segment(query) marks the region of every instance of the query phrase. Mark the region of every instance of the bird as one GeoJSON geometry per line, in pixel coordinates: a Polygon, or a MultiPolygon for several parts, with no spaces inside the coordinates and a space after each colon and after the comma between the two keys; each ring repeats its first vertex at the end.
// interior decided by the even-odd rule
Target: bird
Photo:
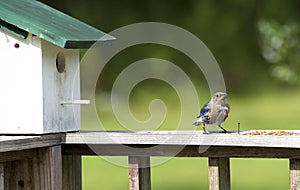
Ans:
{"type": "Polygon", "coordinates": [[[224,130],[221,132],[227,133],[228,131],[224,129],[221,125],[226,119],[227,118],[230,111],[230,107],[228,103],[226,103],[226,101],[228,97],[226,93],[224,92],[216,92],[212,97],[210,101],[203,106],[200,111],[200,113],[197,117],[198,119],[192,124],[196,126],[202,125],[203,130],[204,134],[208,134],[207,129],[206,131],[205,125],[217,125],[220,129],[224,130]]]}

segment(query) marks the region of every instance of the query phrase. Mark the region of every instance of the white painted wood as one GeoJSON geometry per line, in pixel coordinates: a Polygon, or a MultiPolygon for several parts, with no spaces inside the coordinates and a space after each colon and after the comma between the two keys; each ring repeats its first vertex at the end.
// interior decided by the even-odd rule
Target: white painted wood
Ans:
{"type": "Polygon", "coordinates": [[[7,33],[0,29],[0,71],[0,85],[1,89],[0,96],[0,113],[1,117],[0,122],[0,133],[27,133],[30,131],[33,133],[41,133],[43,124],[43,113],[42,80],[42,66],[41,62],[42,58],[41,49],[41,40],[30,35],[26,40],[15,37],[7,33]]]}
{"type": "Polygon", "coordinates": [[[79,50],[64,49],[43,40],[36,36],[29,35],[26,39],[22,39],[15,36],[0,29],[0,85],[1,89],[0,94],[0,134],[35,134],[59,132],[72,131],[78,131],[80,127],[80,106],[61,106],[60,101],[66,100],[70,101],[75,100],[80,100],[79,73],[79,50]],[[57,72],[56,61],[58,53],[64,54],[65,63],[65,71],[61,73],[57,72]]]}
{"type": "Polygon", "coordinates": [[[78,131],[80,128],[80,106],[62,106],[60,102],[64,100],[80,100],[79,73],[79,50],[64,49],[54,45],[46,41],[42,40],[42,50],[43,70],[43,74],[44,114],[44,132],[78,131]],[[59,53],[63,54],[65,58],[65,71],[61,73],[57,72],[56,62],[56,58],[59,53]]]}

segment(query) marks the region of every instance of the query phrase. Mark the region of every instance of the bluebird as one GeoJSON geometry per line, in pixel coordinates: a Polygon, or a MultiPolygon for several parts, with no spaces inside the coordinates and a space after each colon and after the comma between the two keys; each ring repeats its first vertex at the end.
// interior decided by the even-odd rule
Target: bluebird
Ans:
{"type": "Polygon", "coordinates": [[[197,118],[199,118],[192,124],[198,127],[201,123],[205,134],[207,134],[208,133],[206,129],[205,130],[205,125],[216,125],[223,130],[223,132],[227,133],[227,132],[221,125],[226,119],[227,118],[230,111],[230,106],[226,103],[227,95],[226,93],[222,92],[216,92],[208,103],[204,105],[200,111],[200,113],[197,118]]]}

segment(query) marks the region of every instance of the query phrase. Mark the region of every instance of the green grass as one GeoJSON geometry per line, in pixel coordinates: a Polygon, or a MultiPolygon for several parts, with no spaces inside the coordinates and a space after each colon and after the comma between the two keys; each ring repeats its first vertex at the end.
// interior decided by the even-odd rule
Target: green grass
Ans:
{"type": "MultiPolygon", "coordinates": [[[[278,91],[258,92],[247,96],[229,95],[229,102],[232,109],[229,117],[223,126],[227,129],[232,130],[236,130],[236,124],[240,121],[242,130],[285,129],[300,129],[299,123],[300,107],[300,90],[284,91],[276,90],[278,91]]],[[[241,159],[233,158],[231,161],[231,189],[236,190],[265,189],[280,190],[289,188],[288,159],[241,159]]],[[[151,171],[152,179],[152,189],[176,190],[185,189],[193,190],[200,189],[208,189],[208,177],[207,158],[172,158],[164,163],[153,167],[151,171]]],[[[100,189],[113,190],[128,189],[128,171],[126,167],[121,167],[106,161],[102,158],[94,157],[83,157],[83,188],[87,190],[100,189]]],[[[168,107],[168,115],[160,130],[175,130],[177,120],[172,118],[178,118],[181,112],[178,107],[179,103],[169,102],[167,96],[160,97],[165,100],[168,107]]],[[[148,118],[150,114],[147,107],[149,102],[156,94],[147,95],[142,93],[143,99],[135,98],[136,103],[131,104],[135,116],[139,119],[144,120],[148,118]]],[[[107,127],[106,130],[117,130],[121,129],[125,130],[117,121],[111,113],[102,108],[99,113],[107,127]]],[[[205,103],[209,96],[200,98],[201,104],[205,103]]],[[[176,97],[169,98],[173,101],[178,100],[176,97]]],[[[126,163],[126,158],[120,158],[126,163]]],[[[156,158],[152,158],[154,163],[156,158]]],[[[191,120],[188,125],[192,122],[191,120]]]]}
{"type": "MultiPolygon", "coordinates": [[[[288,159],[231,159],[231,189],[236,190],[242,189],[245,190],[250,190],[255,189],[260,190],[268,189],[277,190],[289,189],[288,159]]],[[[153,167],[151,171],[152,185],[152,189],[162,189],[166,190],[170,189],[175,190],[187,189],[191,190],[208,189],[208,173],[207,158],[172,158],[171,160],[161,165],[153,167]]],[[[100,189],[113,190],[128,189],[128,172],[127,168],[114,165],[98,157],[83,157],[83,189],[93,190],[100,189]]]]}
{"type": "Polygon", "coordinates": [[[289,189],[289,165],[288,159],[231,159],[231,186],[233,190],[235,189],[252,190],[252,189],[259,190],[271,189],[274,190],[280,190],[289,189]]]}

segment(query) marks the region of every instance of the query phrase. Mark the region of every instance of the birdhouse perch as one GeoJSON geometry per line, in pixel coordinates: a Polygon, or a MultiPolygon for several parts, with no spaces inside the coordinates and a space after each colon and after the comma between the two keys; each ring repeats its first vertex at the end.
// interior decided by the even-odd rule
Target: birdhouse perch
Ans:
{"type": "Polygon", "coordinates": [[[79,53],[79,49],[88,48],[94,43],[98,41],[105,42],[115,38],[67,15],[37,1],[27,0],[2,0],[0,3],[0,52],[1,56],[0,63],[0,85],[1,89],[0,98],[0,133],[17,134],[32,134],[75,131],[80,130],[80,105],[90,103],[86,100],[80,100],[79,53]]]}

